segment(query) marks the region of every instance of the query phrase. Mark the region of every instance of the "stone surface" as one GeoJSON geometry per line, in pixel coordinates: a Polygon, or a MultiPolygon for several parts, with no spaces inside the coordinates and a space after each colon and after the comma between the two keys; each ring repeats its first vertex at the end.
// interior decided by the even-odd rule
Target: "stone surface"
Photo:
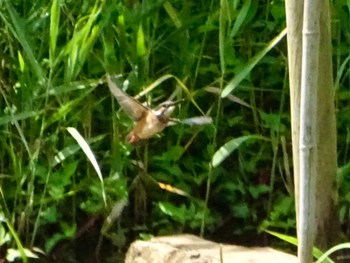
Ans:
{"type": "Polygon", "coordinates": [[[171,236],[155,237],[148,241],[134,241],[129,248],[125,259],[125,263],[221,263],[219,262],[228,263],[298,263],[297,257],[268,247],[257,247],[249,248],[241,246],[221,244],[213,242],[191,235],[175,235],[171,236]]]}

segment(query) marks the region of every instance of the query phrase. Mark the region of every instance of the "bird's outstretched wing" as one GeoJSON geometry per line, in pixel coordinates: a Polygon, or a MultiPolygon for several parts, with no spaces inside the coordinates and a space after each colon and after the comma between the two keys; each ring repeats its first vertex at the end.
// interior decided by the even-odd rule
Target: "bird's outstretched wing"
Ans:
{"type": "Polygon", "coordinates": [[[117,86],[112,80],[110,76],[108,74],[107,79],[109,88],[111,92],[117,100],[120,105],[125,112],[136,121],[141,119],[145,114],[146,112],[150,110],[150,109],[143,105],[138,101],[127,94],[117,87],[117,86]]]}

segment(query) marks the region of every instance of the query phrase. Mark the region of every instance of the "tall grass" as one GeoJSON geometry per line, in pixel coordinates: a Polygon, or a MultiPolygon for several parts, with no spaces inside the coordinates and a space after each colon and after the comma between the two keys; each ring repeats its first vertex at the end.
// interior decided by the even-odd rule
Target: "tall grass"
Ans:
{"type": "MultiPolygon", "coordinates": [[[[129,241],[140,235],[186,232],[200,233],[229,240],[236,235],[257,233],[257,226],[264,221],[264,226],[293,230],[294,226],[292,206],[284,211],[280,204],[289,201],[288,191],[291,159],[288,108],[284,102],[286,94],[286,69],[285,48],[283,40],[279,43],[274,39],[284,28],[283,3],[247,1],[200,1],[194,2],[172,1],[107,1],[94,1],[74,2],[55,0],[50,2],[36,1],[29,6],[25,1],[5,1],[1,6],[0,46],[2,58],[0,114],[1,134],[1,207],[7,222],[11,224],[24,247],[41,247],[48,253],[54,253],[60,242],[67,242],[87,233],[90,228],[97,229],[101,236],[123,250],[129,241]],[[128,93],[154,106],[172,96],[186,100],[175,113],[179,119],[209,113],[214,119],[214,124],[203,127],[173,126],[143,145],[135,146],[126,144],[125,137],[133,123],[119,108],[109,93],[104,77],[106,73],[121,75],[128,93]],[[99,177],[79,145],[68,132],[67,127],[74,127],[92,151],[102,175],[99,177]],[[233,153],[219,156],[220,164],[213,165],[213,156],[228,145],[233,153]],[[260,138],[245,141],[236,148],[235,143],[246,138],[260,138]],[[97,223],[101,216],[103,223],[97,223]],[[100,181],[103,177],[103,189],[100,181]]],[[[341,91],[350,73],[344,69],[339,72],[338,84],[341,91]]],[[[337,61],[344,62],[348,54],[342,48],[337,54],[337,61]]],[[[17,246],[13,235],[6,243],[8,247],[17,246]]],[[[347,149],[340,146],[341,156],[346,159],[347,149]]],[[[344,104],[344,99],[339,96],[339,105],[344,104]]],[[[345,131],[344,121],[340,125],[340,130],[345,131]]],[[[347,119],[340,109],[342,120],[347,119]]],[[[337,34],[340,43],[341,34],[337,34]]]]}

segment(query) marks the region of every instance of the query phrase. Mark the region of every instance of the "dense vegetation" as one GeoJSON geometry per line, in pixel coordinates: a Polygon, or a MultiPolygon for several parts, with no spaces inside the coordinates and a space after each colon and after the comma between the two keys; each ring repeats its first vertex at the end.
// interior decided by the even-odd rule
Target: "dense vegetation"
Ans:
{"type": "MultiPolygon", "coordinates": [[[[191,232],[225,242],[256,244],[272,244],[261,234],[264,228],[295,235],[288,83],[285,39],[277,43],[272,41],[285,27],[284,3],[280,1],[210,1],[206,0],[194,1],[97,1],[23,1],[15,0],[2,2],[0,15],[1,53],[1,134],[0,167],[1,193],[0,258],[17,246],[41,248],[51,260],[58,257],[61,262],[81,262],[99,252],[112,260],[122,254],[133,239],[153,235],[191,232]],[[165,100],[175,91],[177,99],[185,99],[173,116],[184,118],[206,114],[213,118],[213,124],[201,127],[173,126],[154,138],[137,145],[129,145],[124,139],[133,124],[109,93],[105,79],[106,72],[128,81],[128,94],[135,95],[154,84],[153,89],[140,99],[154,105],[165,100]],[[74,131],[78,131],[91,148],[103,177],[103,183],[76,138],[74,131]],[[233,152],[222,162],[212,162],[215,152],[228,141],[233,152]],[[219,92],[228,85],[235,86],[230,96],[220,100],[219,92]]],[[[349,234],[350,202],[349,141],[349,40],[349,4],[333,0],[333,22],[334,68],[337,112],[340,207],[339,217],[345,234],[349,234]]]]}

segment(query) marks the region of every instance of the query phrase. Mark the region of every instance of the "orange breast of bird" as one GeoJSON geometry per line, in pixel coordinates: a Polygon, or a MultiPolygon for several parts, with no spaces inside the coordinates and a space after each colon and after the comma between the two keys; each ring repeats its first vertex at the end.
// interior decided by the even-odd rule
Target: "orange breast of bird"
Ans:
{"type": "Polygon", "coordinates": [[[129,133],[127,137],[129,143],[134,143],[140,140],[149,138],[164,130],[166,128],[169,118],[164,118],[164,116],[159,117],[151,111],[147,111],[149,112],[144,112],[144,113],[141,118],[137,121],[134,127],[129,133]]]}

